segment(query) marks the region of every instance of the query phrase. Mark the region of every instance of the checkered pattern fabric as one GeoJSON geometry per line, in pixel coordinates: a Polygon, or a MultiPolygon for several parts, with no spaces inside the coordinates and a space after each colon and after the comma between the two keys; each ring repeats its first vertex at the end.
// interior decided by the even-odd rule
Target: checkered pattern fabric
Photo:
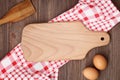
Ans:
{"type": "Polygon", "coordinates": [[[23,54],[23,52],[20,46],[20,44],[18,44],[11,52],[7,54],[7,55],[0,63],[0,80],[2,79],[9,80],[9,79],[14,80],[18,79],[19,80],[29,80],[27,79],[32,80],[57,80],[58,72],[58,68],[66,62],[64,61],[60,61],[62,60],[57,61],[41,62],[36,63],[28,62],[24,59],[23,54]]]}
{"type": "Polygon", "coordinates": [[[55,22],[68,21],[74,21],[78,20],[85,24],[86,27],[91,30],[96,31],[108,31],[117,24],[120,20],[120,14],[116,7],[115,7],[111,1],[112,0],[79,0],[79,3],[71,9],[66,12],[65,12],[56,18],[55,18],[51,21],[55,22]]]}
{"type": "MultiPolygon", "coordinates": [[[[58,71],[60,67],[64,65],[64,64],[68,62],[69,61],[60,60],[56,61],[36,62],[38,63],[28,62],[26,61],[23,56],[23,52],[19,43],[15,48],[8,53],[0,62],[0,80],[57,80],[58,75],[58,71]]],[[[77,4],[71,9],[67,11],[55,18],[50,21],[51,22],[71,21],[79,21],[83,22],[83,23],[89,30],[98,31],[107,31],[109,30],[120,21],[120,14],[118,10],[116,8],[112,3],[110,0],[79,0],[78,4],[77,4]]]]}

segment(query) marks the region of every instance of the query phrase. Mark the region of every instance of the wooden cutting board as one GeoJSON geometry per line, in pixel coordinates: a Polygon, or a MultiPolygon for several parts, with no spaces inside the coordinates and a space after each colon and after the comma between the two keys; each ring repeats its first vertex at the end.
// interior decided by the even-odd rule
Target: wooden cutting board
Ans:
{"type": "Polygon", "coordinates": [[[29,61],[37,62],[40,61],[57,60],[79,60],[85,58],[85,57],[89,50],[91,50],[91,49],[99,46],[103,46],[108,44],[110,40],[108,33],[104,32],[94,32],[89,30],[80,22],[61,22],[57,23],[50,23],[32,24],[28,25],[24,28],[22,36],[22,40],[21,43],[24,54],[23,54],[26,60],[29,61]]]}

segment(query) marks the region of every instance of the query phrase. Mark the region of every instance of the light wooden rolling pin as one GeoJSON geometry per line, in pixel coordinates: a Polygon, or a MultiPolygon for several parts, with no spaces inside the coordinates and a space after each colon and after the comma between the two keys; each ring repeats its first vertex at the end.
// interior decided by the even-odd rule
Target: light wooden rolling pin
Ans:
{"type": "Polygon", "coordinates": [[[6,15],[3,16],[0,20],[0,25],[10,22],[16,22],[22,20],[31,15],[36,12],[35,11],[35,10],[30,0],[25,0],[21,2],[16,5],[9,10],[6,14],[6,15]]]}
{"type": "Polygon", "coordinates": [[[80,22],[62,22],[58,23],[49,23],[35,24],[31,24],[25,27],[23,31],[22,38],[22,39],[21,43],[24,54],[25,59],[29,61],[37,62],[40,61],[57,60],[79,60],[85,58],[85,57],[89,50],[91,50],[91,49],[99,46],[103,46],[108,44],[110,40],[108,33],[104,32],[94,32],[89,30],[80,22]]]}

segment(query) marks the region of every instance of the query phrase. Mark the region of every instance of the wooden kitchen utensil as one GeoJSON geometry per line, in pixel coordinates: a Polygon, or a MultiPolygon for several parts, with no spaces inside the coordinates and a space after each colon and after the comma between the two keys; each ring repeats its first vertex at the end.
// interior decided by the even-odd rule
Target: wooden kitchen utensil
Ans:
{"type": "Polygon", "coordinates": [[[23,2],[19,3],[8,11],[6,15],[1,19],[0,20],[0,25],[8,22],[16,22],[21,20],[33,14],[34,12],[35,14],[35,10],[30,0],[24,0],[23,2]]]}
{"type": "Polygon", "coordinates": [[[25,27],[23,31],[22,38],[22,39],[21,43],[24,54],[23,54],[26,60],[29,61],[37,62],[40,61],[57,60],[79,60],[84,58],[90,49],[100,46],[103,46],[108,44],[110,39],[108,34],[105,32],[95,32],[91,31],[86,28],[85,27],[81,22],[61,22],[59,23],[49,23],[35,24],[31,24],[25,27]]]}

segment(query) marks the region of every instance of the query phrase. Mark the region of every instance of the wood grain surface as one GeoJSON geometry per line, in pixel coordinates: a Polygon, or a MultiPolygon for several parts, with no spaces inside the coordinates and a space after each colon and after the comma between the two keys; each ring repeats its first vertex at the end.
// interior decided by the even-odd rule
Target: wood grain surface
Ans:
{"type": "Polygon", "coordinates": [[[64,22],[48,23],[30,24],[26,26],[23,30],[22,35],[21,46],[24,54],[23,54],[26,60],[29,61],[37,62],[42,61],[59,60],[79,60],[84,59],[89,51],[94,48],[99,46],[103,46],[107,45],[110,41],[110,37],[108,33],[104,32],[100,32],[88,30],[82,23],[77,21],[72,21],[74,22],[64,22]],[[100,40],[103,38],[105,40],[100,40]]]}
{"type": "MultiPolygon", "coordinates": [[[[26,25],[30,23],[35,23],[39,22],[39,23],[43,22],[47,22],[58,15],[71,8],[79,1],[77,0],[32,0],[33,3],[35,7],[37,12],[33,15],[32,16],[25,19],[19,22],[15,23],[10,23],[3,25],[0,26],[0,59],[2,59],[6,54],[8,52],[14,47],[21,41],[21,34],[24,27],[26,25]]],[[[101,72],[100,71],[100,76],[98,80],[120,80],[120,60],[119,62],[120,54],[120,23],[119,23],[110,31],[109,32],[111,36],[111,41],[109,45],[108,46],[96,48],[90,51],[84,60],[72,61],[69,62],[61,68],[60,67],[59,76],[59,80],[87,80],[83,77],[82,72],[82,71],[85,67],[89,66],[93,66],[92,61],[94,55],[98,53],[102,54],[106,57],[108,61],[108,65],[107,69],[101,72]]],[[[12,7],[19,2],[24,0],[0,0],[0,17],[1,17],[12,7]]],[[[120,11],[120,0],[112,0],[114,3],[118,8],[120,11]]]]}
{"type": "Polygon", "coordinates": [[[11,22],[17,22],[24,19],[29,16],[33,14],[34,12],[35,14],[35,10],[30,0],[25,0],[23,1],[19,2],[21,3],[15,4],[17,5],[13,7],[9,10],[8,11],[0,20],[0,25],[11,22]]]}

